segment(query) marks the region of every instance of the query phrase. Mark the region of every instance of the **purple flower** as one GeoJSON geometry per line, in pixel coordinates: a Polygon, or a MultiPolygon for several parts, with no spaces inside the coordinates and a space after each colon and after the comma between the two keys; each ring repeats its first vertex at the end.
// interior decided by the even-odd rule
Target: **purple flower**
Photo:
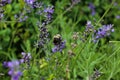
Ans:
{"type": "Polygon", "coordinates": [[[95,31],[94,35],[93,36],[93,41],[95,42],[102,38],[109,36],[111,32],[114,32],[113,25],[111,24],[107,25],[103,25],[102,27],[95,31]]]}
{"type": "Polygon", "coordinates": [[[3,65],[4,66],[9,68],[9,72],[7,73],[11,76],[11,80],[19,80],[20,76],[22,76],[22,72],[18,69],[20,69],[19,64],[20,66],[20,62],[17,60],[9,62],[4,62],[3,65]]]}
{"type": "Polygon", "coordinates": [[[28,53],[22,52],[21,55],[22,53],[22,57],[21,62],[24,62],[29,63],[31,58],[32,58],[30,53],[28,53]]]}
{"type": "Polygon", "coordinates": [[[36,2],[31,6],[34,8],[42,8],[44,6],[42,2],[36,2]]]}
{"type": "Polygon", "coordinates": [[[84,32],[81,37],[81,39],[83,42],[87,40],[87,39],[91,33],[92,32],[96,31],[95,30],[91,22],[92,21],[87,21],[86,28],[84,32]]]}
{"type": "Polygon", "coordinates": [[[4,5],[9,4],[13,1],[11,0],[1,0],[0,2],[0,6],[6,6],[4,5]]]}
{"type": "Polygon", "coordinates": [[[12,1],[13,0],[7,0],[7,2],[9,5],[12,1]]]}
{"type": "Polygon", "coordinates": [[[51,20],[53,12],[54,12],[54,8],[53,10],[54,7],[52,6],[48,6],[48,7],[44,9],[45,14],[46,12],[45,18],[46,16],[47,20],[51,20]]]}
{"type": "Polygon", "coordinates": [[[91,21],[88,21],[86,25],[86,28],[81,38],[82,41],[86,41],[89,36],[90,36],[90,33],[92,35],[92,40],[93,40],[93,42],[97,42],[99,39],[109,36],[111,34],[111,32],[114,32],[113,25],[112,24],[108,24],[108,25],[102,25],[103,26],[98,29],[98,30],[94,29],[94,26],[92,25],[91,21]],[[92,34],[91,33],[92,33],[92,34]]]}
{"type": "Polygon", "coordinates": [[[91,11],[91,15],[93,15],[94,16],[96,12],[95,11],[95,7],[93,3],[89,3],[89,7],[91,11]]]}
{"type": "Polygon", "coordinates": [[[46,26],[48,23],[47,22],[43,22],[41,26],[39,21],[37,24],[39,27],[40,34],[39,35],[39,40],[38,40],[36,45],[39,47],[44,48],[45,44],[47,44],[49,40],[49,34],[48,30],[46,26]]]}
{"type": "Polygon", "coordinates": [[[86,28],[85,32],[86,30],[86,32],[90,32],[94,30],[94,28],[91,22],[92,21],[87,21],[86,28]]]}
{"type": "Polygon", "coordinates": [[[32,5],[35,1],[36,0],[25,0],[26,3],[32,5]]]}
{"type": "Polygon", "coordinates": [[[48,7],[44,9],[44,12],[48,13],[53,14],[54,11],[53,6],[48,6],[48,7]]]}
{"type": "Polygon", "coordinates": [[[120,19],[120,15],[118,15],[117,14],[116,19],[120,19]]]}

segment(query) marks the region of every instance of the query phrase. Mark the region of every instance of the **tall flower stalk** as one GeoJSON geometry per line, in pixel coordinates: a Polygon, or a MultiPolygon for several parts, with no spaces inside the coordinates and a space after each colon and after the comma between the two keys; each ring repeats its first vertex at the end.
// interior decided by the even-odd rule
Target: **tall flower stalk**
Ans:
{"type": "Polygon", "coordinates": [[[49,33],[47,27],[47,26],[51,21],[53,12],[54,12],[53,6],[49,6],[45,8],[44,11],[45,15],[44,13],[45,20],[42,22],[42,26],[39,21],[37,24],[38,28],[39,26],[40,35],[39,33],[39,38],[37,42],[37,46],[40,47],[42,47],[43,48],[46,43],[47,45],[47,43],[49,40],[49,33]]]}

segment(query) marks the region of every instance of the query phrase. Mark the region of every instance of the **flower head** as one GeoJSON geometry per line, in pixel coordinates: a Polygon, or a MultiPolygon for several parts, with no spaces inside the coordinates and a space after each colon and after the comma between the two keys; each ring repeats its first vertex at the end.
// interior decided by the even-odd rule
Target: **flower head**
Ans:
{"type": "Polygon", "coordinates": [[[29,63],[31,58],[32,58],[30,53],[28,53],[22,52],[21,55],[22,53],[22,57],[21,62],[24,62],[29,63]]]}
{"type": "Polygon", "coordinates": [[[92,35],[92,40],[93,40],[93,42],[97,42],[99,39],[109,36],[111,34],[111,32],[114,32],[113,25],[112,24],[108,24],[108,25],[102,25],[103,26],[96,30],[92,24],[91,21],[88,21],[86,25],[86,28],[82,36],[82,38],[81,39],[82,41],[85,41],[88,38],[88,36],[90,36],[90,34],[92,35]],[[92,33],[92,34],[91,34],[92,33]]]}
{"type": "Polygon", "coordinates": [[[95,31],[94,36],[93,34],[93,38],[94,42],[98,41],[98,39],[106,37],[110,35],[112,31],[113,32],[114,32],[113,25],[111,24],[107,25],[103,25],[102,27],[95,31]]]}
{"type": "Polygon", "coordinates": [[[19,64],[20,66],[20,62],[17,60],[9,62],[4,62],[3,65],[4,66],[9,68],[9,72],[7,73],[11,76],[11,80],[19,80],[20,76],[22,76],[22,72],[18,69],[20,69],[19,64]]]}
{"type": "Polygon", "coordinates": [[[92,32],[96,31],[95,30],[91,22],[92,21],[87,21],[86,28],[82,35],[82,36],[81,40],[84,41],[86,41],[89,36],[91,33],[92,32]]]}
{"type": "Polygon", "coordinates": [[[53,10],[54,7],[52,6],[48,6],[48,7],[44,9],[45,14],[46,12],[45,18],[46,16],[47,20],[51,20],[53,12],[54,12],[54,8],[53,10]]]}
{"type": "Polygon", "coordinates": [[[41,24],[43,25],[40,25],[39,21],[37,25],[39,26],[40,35],[39,36],[39,40],[37,42],[37,46],[42,48],[46,45],[44,44],[47,44],[49,40],[49,33],[47,27],[46,28],[47,23],[45,22],[41,24]]]}
{"type": "Polygon", "coordinates": [[[48,7],[44,9],[44,12],[48,13],[53,14],[54,11],[53,6],[48,6],[48,7]]]}
{"type": "Polygon", "coordinates": [[[22,55],[22,59],[20,59],[21,64],[22,63],[25,63],[27,66],[28,69],[30,66],[30,61],[32,57],[30,53],[21,52],[23,53],[21,53],[22,55]]]}

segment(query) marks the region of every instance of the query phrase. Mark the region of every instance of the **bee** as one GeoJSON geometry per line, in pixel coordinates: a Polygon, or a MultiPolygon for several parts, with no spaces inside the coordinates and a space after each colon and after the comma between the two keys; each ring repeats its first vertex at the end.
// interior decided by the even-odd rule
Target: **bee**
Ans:
{"type": "Polygon", "coordinates": [[[54,44],[57,45],[61,43],[62,39],[60,34],[58,34],[54,36],[53,41],[54,44]]]}

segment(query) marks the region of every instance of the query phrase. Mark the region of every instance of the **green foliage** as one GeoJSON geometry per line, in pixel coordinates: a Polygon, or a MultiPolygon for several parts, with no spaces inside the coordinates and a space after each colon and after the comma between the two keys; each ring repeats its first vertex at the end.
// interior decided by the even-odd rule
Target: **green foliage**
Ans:
{"type": "MultiPolygon", "coordinates": [[[[54,5],[55,10],[53,16],[51,23],[47,25],[48,31],[50,34],[50,40],[47,45],[46,44],[44,48],[37,47],[37,48],[34,46],[37,41],[39,37],[37,36],[40,34],[38,26],[36,24],[39,19],[42,23],[43,18],[40,16],[30,15],[30,17],[24,22],[17,22],[14,16],[17,13],[22,12],[23,6],[25,5],[23,0],[18,0],[18,4],[16,0],[11,4],[6,5],[4,8],[5,12],[4,11],[5,17],[5,18],[0,21],[0,78],[3,80],[9,80],[10,78],[11,77],[7,74],[8,69],[3,67],[2,64],[5,61],[10,61],[14,59],[20,59],[21,57],[21,52],[31,53],[32,57],[31,61],[30,62],[30,68],[23,70],[23,74],[21,78],[19,79],[24,80],[119,80],[120,70],[119,65],[120,67],[120,40],[119,42],[120,26],[119,19],[116,18],[117,15],[120,15],[120,11],[119,9],[120,5],[120,1],[116,0],[118,4],[116,5],[117,6],[113,5],[110,7],[111,1],[107,0],[98,0],[92,1],[96,8],[95,9],[96,13],[93,17],[91,14],[91,10],[88,6],[91,1],[91,0],[80,1],[78,4],[74,5],[71,9],[67,11],[67,10],[70,6],[70,1],[68,0],[55,0],[55,2],[54,1],[46,0],[44,2],[49,5],[55,3],[54,5]],[[110,35],[109,37],[102,39],[97,43],[95,43],[91,42],[91,37],[87,37],[89,38],[84,42],[83,43],[80,39],[85,29],[86,23],[88,21],[92,21],[93,25],[95,25],[95,28],[100,28],[98,27],[102,24],[114,24],[115,32],[110,35]],[[53,41],[53,37],[57,34],[61,34],[63,40],[66,40],[66,47],[67,48],[63,49],[62,53],[58,52],[54,53],[51,51],[54,46],[53,41]],[[75,41],[72,36],[74,32],[79,32],[79,38],[75,41]],[[70,45],[73,43],[77,44],[75,48],[71,48],[74,47],[70,45]],[[96,70],[100,73],[99,77],[95,74],[96,70]],[[109,9],[110,9],[105,15],[103,14],[109,9]],[[72,52],[72,54],[69,53],[70,49],[72,52]],[[101,17],[104,15],[103,19],[101,17]],[[100,20],[99,24],[97,22],[100,20]],[[95,76],[95,78],[92,77],[95,76]]],[[[20,66],[25,67],[25,63],[20,66]]]]}

